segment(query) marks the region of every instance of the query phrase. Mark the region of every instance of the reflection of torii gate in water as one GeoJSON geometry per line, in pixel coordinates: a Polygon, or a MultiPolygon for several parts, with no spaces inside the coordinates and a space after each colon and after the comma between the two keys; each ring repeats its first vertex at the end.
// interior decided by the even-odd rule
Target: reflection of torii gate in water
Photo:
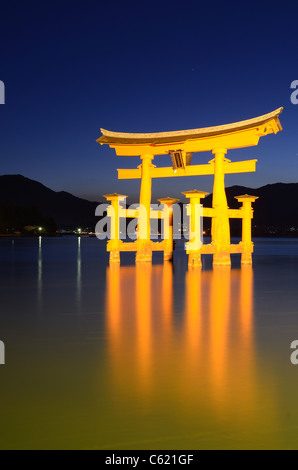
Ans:
{"type": "MultiPolygon", "coordinates": [[[[190,266],[201,266],[201,254],[213,254],[213,265],[230,265],[230,253],[241,253],[241,264],[250,264],[253,247],[251,240],[251,225],[252,211],[251,204],[257,197],[246,195],[236,197],[242,204],[241,209],[228,209],[223,176],[227,173],[255,172],[256,160],[232,162],[225,157],[227,150],[257,145],[261,136],[277,132],[282,129],[278,116],[282,111],[282,107],[270,113],[253,119],[225,125],[182,131],[151,133],[118,133],[101,129],[102,135],[97,141],[102,144],[108,144],[120,156],[140,156],[142,163],[137,169],[118,170],[118,179],[141,179],[140,202],[148,211],[144,219],[138,211],[124,210],[118,205],[125,197],[117,194],[105,195],[114,209],[114,239],[110,240],[107,248],[110,253],[110,261],[120,262],[119,251],[136,251],[136,261],[152,261],[152,251],[164,251],[164,259],[171,259],[173,247],[172,233],[170,229],[170,239],[157,242],[150,241],[150,218],[155,217],[163,218],[177,199],[165,198],[159,200],[168,211],[150,211],[151,197],[151,182],[152,178],[204,175],[214,174],[214,180],[212,208],[203,208],[203,216],[212,218],[212,242],[195,250],[187,250],[190,266]],[[135,242],[123,243],[119,238],[119,217],[139,217],[139,229],[142,233],[135,242]],[[242,241],[238,244],[230,244],[229,218],[242,218],[242,241]],[[207,164],[190,165],[193,152],[211,151],[215,157],[207,164]],[[151,163],[155,155],[171,155],[173,167],[156,167],[151,163]]],[[[184,193],[190,200],[191,227],[195,227],[195,207],[207,193],[194,190],[184,193]]]]}

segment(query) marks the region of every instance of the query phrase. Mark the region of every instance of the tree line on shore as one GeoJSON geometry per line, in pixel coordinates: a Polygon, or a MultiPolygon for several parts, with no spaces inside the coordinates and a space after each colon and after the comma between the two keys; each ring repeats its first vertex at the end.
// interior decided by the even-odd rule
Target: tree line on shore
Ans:
{"type": "Polygon", "coordinates": [[[55,221],[50,217],[46,217],[42,216],[37,207],[33,206],[23,207],[13,204],[8,204],[0,203],[0,234],[5,235],[9,234],[34,235],[40,234],[47,235],[52,235],[56,233],[57,227],[55,221]]]}

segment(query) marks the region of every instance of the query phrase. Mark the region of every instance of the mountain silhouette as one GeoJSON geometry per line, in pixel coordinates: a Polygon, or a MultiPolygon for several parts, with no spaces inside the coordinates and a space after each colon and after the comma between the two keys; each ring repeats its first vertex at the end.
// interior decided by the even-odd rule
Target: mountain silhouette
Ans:
{"type": "MultiPolygon", "coordinates": [[[[259,197],[252,205],[254,212],[252,223],[252,231],[253,235],[270,236],[276,235],[277,236],[286,235],[298,236],[298,183],[277,183],[270,184],[254,189],[242,186],[234,186],[226,188],[227,199],[229,208],[233,209],[242,207],[234,197],[237,196],[247,194],[259,197]]],[[[236,219],[230,219],[231,229],[231,233],[239,235],[241,228],[241,221],[236,219]]],[[[204,201],[203,205],[210,208],[212,204],[212,195],[208,195],[204,201]]]]}
{"type": "MultiPolygon", "coordinates": [[[[26,208],[33,205],[43,217],[49,217],[54,220],[58,228],[73,229],[80,227],[86,227],[93,231],[99,218],[95,216],[95,209],[99,203],[86,200],[75,196],[65,191],[56,192],[38,182],[20,175],[1,175],[0,180],[0,204],[16,206],[26,208]]],[[[253,235],[271,236],[285,235],[298,236],[298,183],[274,183],[255,189],[242,186],[234,186],[226,188],[228,204],[230,208],[239,208],[240,205],[234,196],[249,194],[259,197],[253,204],[254,216],[252,223],[253,235]]],[[[231,219],[231,234],[240,235],[241,231],[241,219],[231,219]]],[[[210,208],[212,204],[212,194],[205,198],[203,205],[210,208]]],[[[204,221],[204,228],[209,231],[212,222],[207,217],[204,221]]]]}
{"type": "Polygon", "coordinates": [[[26,208],[24,207],[35,206],[43,217],[51,217],[55,222],[58,228],[72,229],[80,227],[88,227],[93,230],[98,219],[95,216],[95,212],[98,202],[91,202],[75,196],[67,192],[63,191],[57,192],[50,189],[38,182],[25,177],[21,175],[2,175],[0,178],[0,203],[7,205],[13,205],[26,208]]]}

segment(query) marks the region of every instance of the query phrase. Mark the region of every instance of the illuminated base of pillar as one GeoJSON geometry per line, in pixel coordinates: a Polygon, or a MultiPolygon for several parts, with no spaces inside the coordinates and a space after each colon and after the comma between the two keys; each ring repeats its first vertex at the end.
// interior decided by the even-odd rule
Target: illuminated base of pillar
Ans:
{"type": "Polygon", "coordinates": [[[173,252],[171,251],[164,251],[164,255],[163,257],[164,261],[171,261],[173,258],[173,252]]]}
{"type": "Polygon", "coordinates": [[[148,254],[150,253],[137,252],[136,255],[135,261],[138,262],[152,262],[152,253],[148,254]]]}
{"type": "Polygon", "coordinates": [[[223,253],[215,253],[213,256],[213,265],[218,266],[222,265],[223,266],[229,266],[231,265],[231,261],[230,254],[226,252],[221,252],[223,253]]]}
{"type": "Polygon", "coordinates": [[[244,265],[251,265],[252,263],[252,257],[251,252],[244,252],[243,254],[242,252],[241,259],[241,264],[244,265]]]}
{"type": "Polygon", "coordinates": [[[152,250],[150,246],[142,245],[137,251],[135,260],[137,261],[135,262],[152,262],[152,250]]]}
{"type": "Polygon", "coordinates": [[[120,263],[120,252],[118,251],[112,251],[110,252],[109,261],[111,263],[120,263]]]}
{"type": "Polygon", "coordinates": [[[188,267],[201,267],[202,265],[201,258],[201,254],[199,253],[190,253],[188,256],[188,267]]]}

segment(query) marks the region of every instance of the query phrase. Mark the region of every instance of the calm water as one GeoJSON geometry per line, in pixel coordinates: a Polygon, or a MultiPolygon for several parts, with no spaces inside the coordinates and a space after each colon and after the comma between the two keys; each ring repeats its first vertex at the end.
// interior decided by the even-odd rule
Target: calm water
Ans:
{"type": "Polygon", "coordinates": [[[6,345],[6,365],[0,367],[0,448],[135,449],[298,448],[298,367],[290,363],[290,344],[298,335],[298,239],[255,239],[254,266],[240,269],[240,258],[236,255],[232,259],[232,268],[219,267],[211,269],[211,259],[205,257],[203,270],[187,271],[187,262],[182,246],[178,245],[174,263],[162,264],[158,255],[153,265],[133,266],[133,254],[124,254],[122,267],[108,267],[104,243],[92,238],[30,239],[0,239],[0,338],[6,345]]]}

